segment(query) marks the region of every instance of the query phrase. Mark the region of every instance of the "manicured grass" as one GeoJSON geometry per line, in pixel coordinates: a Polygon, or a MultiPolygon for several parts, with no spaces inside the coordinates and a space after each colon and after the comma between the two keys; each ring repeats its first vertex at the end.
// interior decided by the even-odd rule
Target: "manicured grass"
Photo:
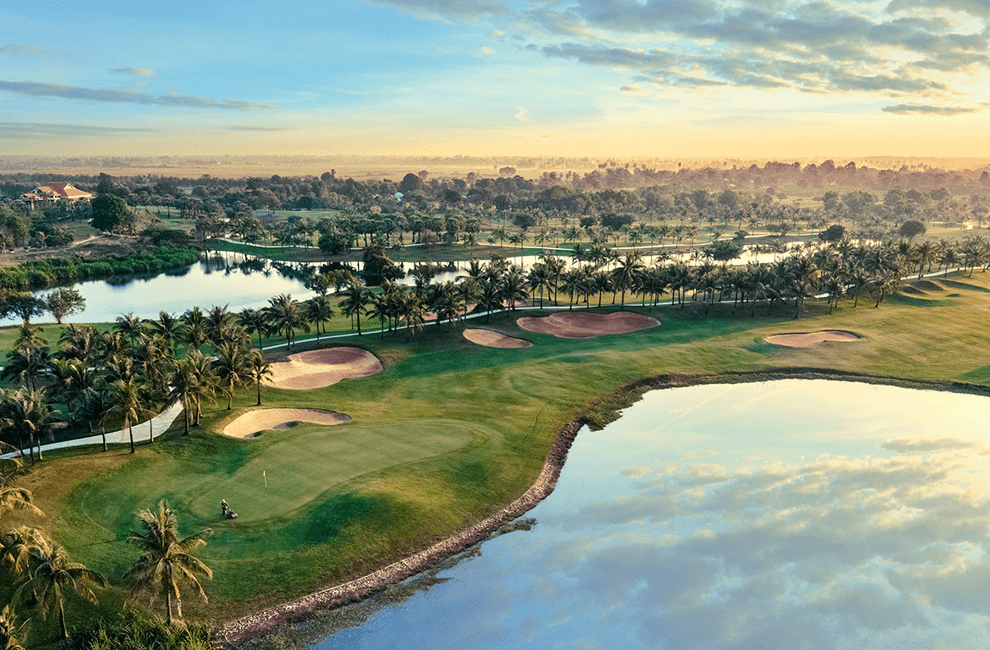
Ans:
{"type": "Polygon", "coordinates": [[[824,302],[810,301],[801,319],[793,320],[790,305],[767,316],[762,305],[752,318],[747,307],[732,315],[732,305],[715,305],[707,316],[700,303],[681,308],[628,309],[657,316],[663,326],[626,335],[584,340],[564,340],[520,330],[512,313],[494,315],[486,326],[535,343],[524,350],[501,350],[477,346],[463,339],[460,326],[429,327],[406,343],[406,333],[345,340],[368,348],[384,360],[384,373],[312,391],[264,390],[265,406],[314,407],[348,412],[354,421],[334,428],[306,425],[248,440],[232,440],[217,434],[229,417],[255,403],[252,389],[235,398],[235,413],[207,404],[202,427],[188,438],[175,434],[131,456],[122,450],[84,455],[78,452],[52,453],[24,479],[49,517],[35,522],[53,532],[74,558],[106,573],[116,584],[136,553],[122,541],[136,522],[134,513],[167,497],[179,514],[183,533],[210,526],[216,531],[200,555],[216,571],[207,607],[184,603],[186,612],[220,621],[365,573],[417,550],[488,515],[523,492],[534,481],[559,426],[585,411],[588,416],[611,417],[593,407],[596,399],[637,378],[665,373],[712,373],[792,367],[829,368],[916,379],[952,379],[990,385],[990,338],[985,333],[990,309],[990,274],[977,273],[971,278],[951,278],[975,287],[952,298],[889,297],[877,310],[865,299],[856,310],[848,300],[830,315],[824,302]],[[761,343],[768,334],[823,329],[851,330],[864,338],[854,343],[827,343],[805,349],[783,349],[761,343]],[[219,498],[226,498],[242,517],[231,522],[219,519],[219,498]],[[270,486],[265,490],[261,471],[267,472],[270,486]]]}

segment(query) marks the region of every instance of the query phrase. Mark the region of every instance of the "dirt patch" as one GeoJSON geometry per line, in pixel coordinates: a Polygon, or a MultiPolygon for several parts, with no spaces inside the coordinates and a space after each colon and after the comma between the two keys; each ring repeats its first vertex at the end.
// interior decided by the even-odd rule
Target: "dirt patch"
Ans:
{"type": "Polygon", "coordinates": [[[277,388],[303,390],[328,386],[347,378],[367,377],[381,372],[383,367],[380,361],[371,353],[363,349],[350,347],[336,347],[299,353],[288,356],[286,361],[272,363],[272,385],[277,388]]]}
{"type": "Polygon", "coordinates": [[[584,339],[613,334],[623,334],[635,331],[654,328],[661,324],[659,320],[651,317],[629,312],[618,312],[610,314],[600,314],[588,312],[569,312],[555,314],[545,317],[525,317],[517,320],[518,326],[525,330],[538,333],[548,334],[567,339],[584,339]]]}
{"type": "Polygon", "coordinates": [[[532,347],[532,343],[525,340],[507,336],[490,330],[482,329],[468,329],[463,331],[463,336],[471,342],[482,346],[506,349],[520,349],[532,347]]]}
{"type": "Polygon", "coordinates": [[[259,409],[245,413],[235,419],[223,429],[223,435],[236,438],[247,438],[254,437],[259,432],[269,430],[284,430],[290,428],[295,423],[304,422],[330,426],[350,421],[350,416],[338,412],[310,409],[259,409]]]}
{"type": "Polygon", "coordinates": [[[857,341],[862,338],[854,333],[838,330],[821,330],[821,331],[806,333],[793,333],[773,335],[765,338],[765,342],[775,345],[800,348],[808,348],[819,343],[826,342],[848,342],[857,341]]]}

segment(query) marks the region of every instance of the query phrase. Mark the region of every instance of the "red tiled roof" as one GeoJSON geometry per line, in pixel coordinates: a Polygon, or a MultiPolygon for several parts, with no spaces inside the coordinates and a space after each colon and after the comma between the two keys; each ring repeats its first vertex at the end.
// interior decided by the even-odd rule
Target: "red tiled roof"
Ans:
{"type": "Polygon", "coordinates": [[[80,199],[84,198],[89,199],[94,198],[93,194],[78,189],[72,186],[71,183],[63,182],[55,182],[39,186],[34,192],[65,199],[80,199]]]}

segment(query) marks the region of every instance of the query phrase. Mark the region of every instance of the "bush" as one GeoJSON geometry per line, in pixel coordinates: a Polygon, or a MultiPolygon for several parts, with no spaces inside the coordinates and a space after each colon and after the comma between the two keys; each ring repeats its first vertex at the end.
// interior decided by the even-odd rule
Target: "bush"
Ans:
{"type": "Polygon", "coordinates": [[[163,619],[133,612],[124,612],[113,618],[100,619],[94,627],[76,632],[59,646],[61,650],[211,650],[217,647],[211,636],[210,630],[204,625],[196,623],[182,623],[170,628],[163,619]]]}

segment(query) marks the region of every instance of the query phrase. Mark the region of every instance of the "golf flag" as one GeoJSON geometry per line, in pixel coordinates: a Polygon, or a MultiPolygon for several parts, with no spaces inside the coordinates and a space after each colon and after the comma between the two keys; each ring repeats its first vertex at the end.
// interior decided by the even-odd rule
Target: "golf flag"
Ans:
{"type": "Polygon", "coordinates": [[[266,470],[263,470],[263,476],[265,484],[266,489],[267,487],[267,477],[266,470]]]}

